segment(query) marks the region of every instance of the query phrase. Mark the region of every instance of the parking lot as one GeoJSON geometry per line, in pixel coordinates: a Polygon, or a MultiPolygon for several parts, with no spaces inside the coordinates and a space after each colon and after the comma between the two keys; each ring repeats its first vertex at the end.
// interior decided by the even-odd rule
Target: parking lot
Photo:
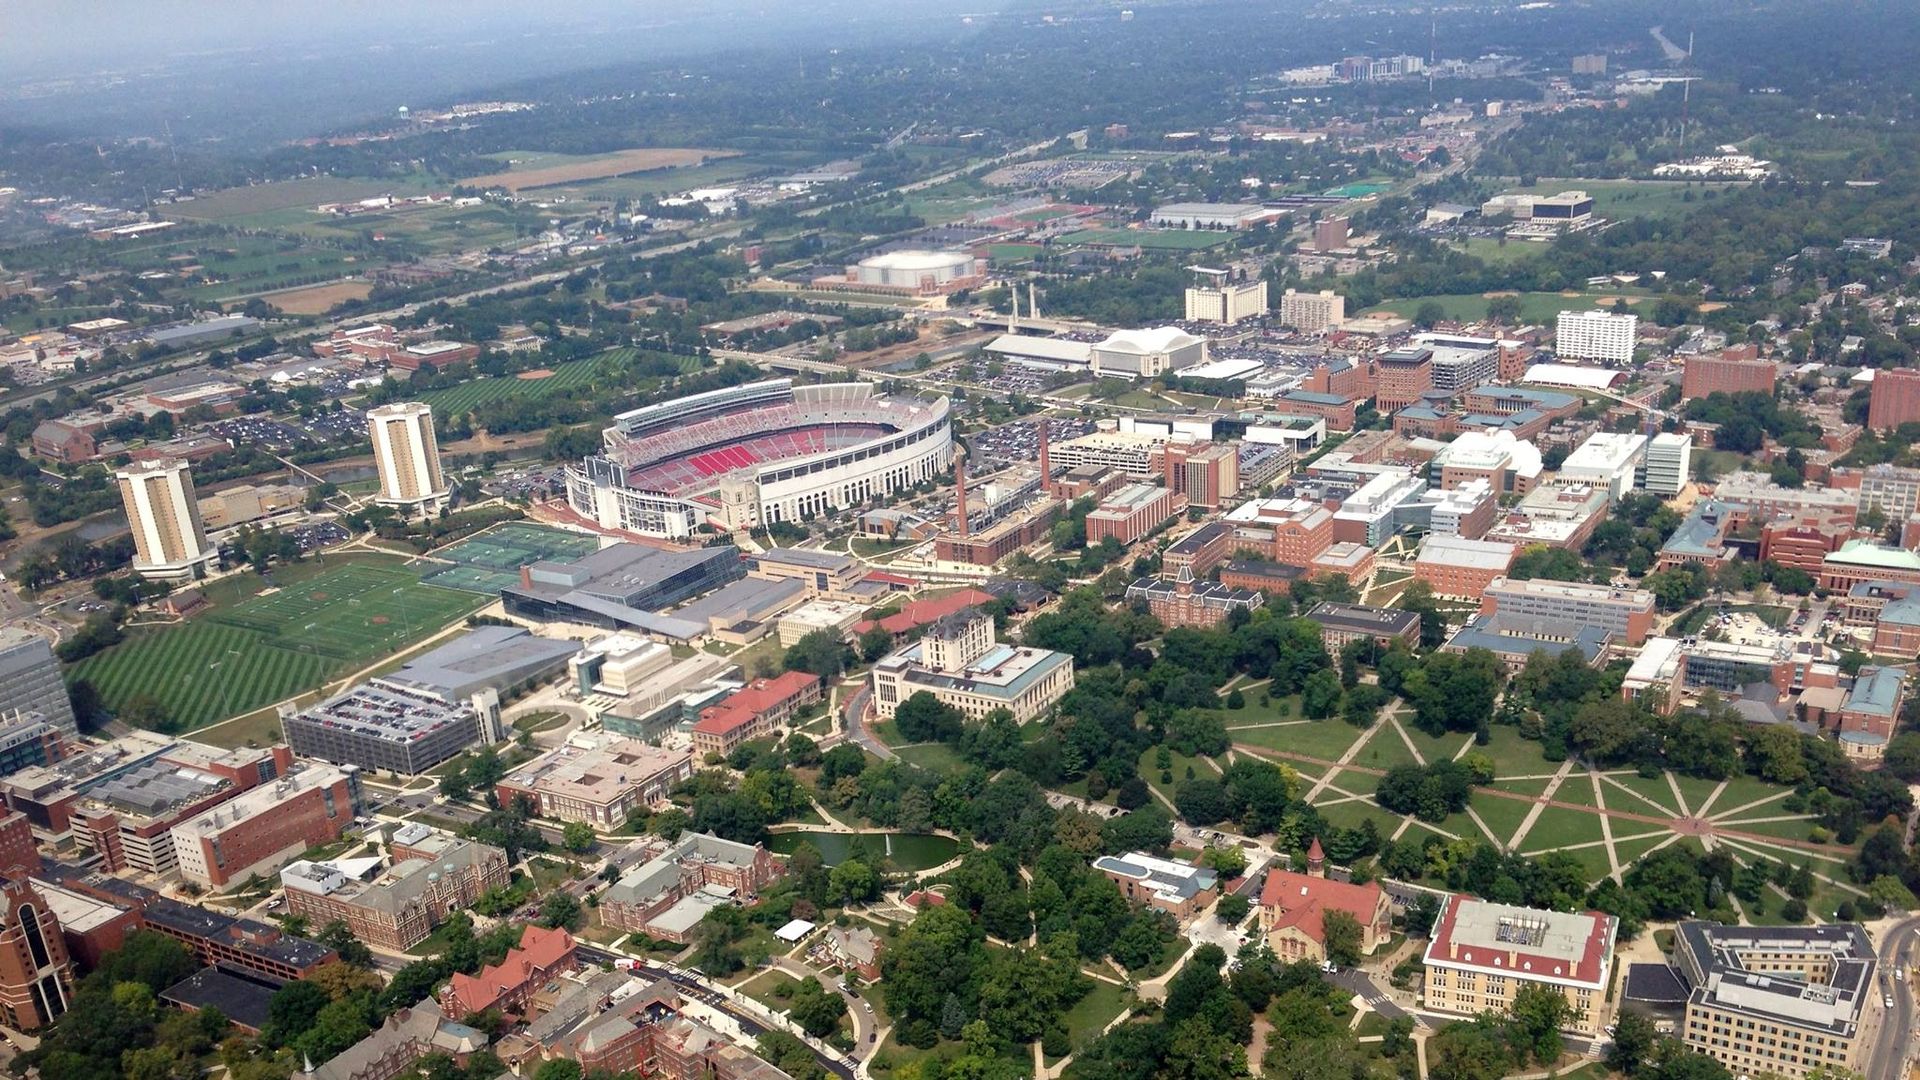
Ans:
{"type": "MultiPolygon", "coordinates": [[[[1035,462],[1038,456],[1038,429],[1036,420],[1023,420],[1009,423],[974,435],[971,440],[972,452],[985,462],[996,467],[1019,462],[1035,462]]],[[[1050,442],[1056,443],[1090,433],[1095,427],[1094,419],[1077,417],[1061,418],[1050,418],[1048,431],[1050,442]]]]}

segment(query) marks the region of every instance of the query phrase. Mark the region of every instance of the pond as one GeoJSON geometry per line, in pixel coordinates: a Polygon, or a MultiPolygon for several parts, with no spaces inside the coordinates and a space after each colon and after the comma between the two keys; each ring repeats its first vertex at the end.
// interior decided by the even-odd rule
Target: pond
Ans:
{"type": "Polygon", "coordinates": [[[779,854],[789,854],[803,841],[811,842],[821,853],[828,868],[836,865],[847,857],[857,839],[870,851],[885,854],[895,868],[904,871],[924,870],[948,861],[960,852],[959,841],[938,835],[877,832],[856,834],[806,831],[774,833],[768,847],[779,854]]]}

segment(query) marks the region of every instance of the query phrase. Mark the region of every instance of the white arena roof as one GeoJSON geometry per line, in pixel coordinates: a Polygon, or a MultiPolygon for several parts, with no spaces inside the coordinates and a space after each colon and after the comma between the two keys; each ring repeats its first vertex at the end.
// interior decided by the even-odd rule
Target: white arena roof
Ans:
{"type": "Polygon", "coordinates": [[[1626,378],[1626,372],[1600,368],[1548,363],[1539,363],[1527,369],[1523,381],[1532,384],[1600,390],[1610,390],[1626,378]]]}
{"type": "Polygon", "coordinates": [[[1087,365],[1090,361],[1091,344],[1084,342],[1015,334],[1001,334],[983,348],[987,353],[1014,358],[1040,360],[1064,364],[1087,365]]]}
{"type": "Polygon", "coordinates": [[[1094,347],[1098,350],[1144,354],[1157,353],[1190,346],[1203,340],[1170,325],[1149,329],[1116,331],[1094,347]]]}

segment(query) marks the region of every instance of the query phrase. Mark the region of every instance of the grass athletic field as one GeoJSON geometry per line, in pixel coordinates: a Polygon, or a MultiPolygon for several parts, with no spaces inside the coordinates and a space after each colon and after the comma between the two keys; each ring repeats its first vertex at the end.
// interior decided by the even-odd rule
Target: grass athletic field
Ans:
{"type": "Polygon", "coordinates": [[[1062,244],[1100,244],[1122,246],[1138,246],[1144,249],[1179,250],[1198,250],[1220,245],[1234,238],[1234,233],[1199,230],[1148,230],[1095,228],[1073,232],[1061,238],[1062,244]]]}
{"type": "Polygon", "coordinates": [[[70,668],[69,680],[89,679],[107,706],[115,709],[142,692],[160,701],[183,727],[197,727],[282,700],[438,631],[484,603],[472,594],[421,583],[418,573],[396,561],[352,562],[264,595],[255,596],[180,625],[136,630],[123,642],[70,668]]]}
{"type": "MultiPolygon", "coordinates": [[[[605,365],[625,364],[635,359],[641,351],[632,347],[619,347],[584,359],[558,364],[543,375],[536,372],[474,380],[448,389],[426,392],[420,398],[439,412],[457,415],[494,402],[509,399],[537,400],[556,393],[590,383],[605,365]]],[[[685,372],[697,369],[701,361],[694,357],[673,357],[685,372]]]]}

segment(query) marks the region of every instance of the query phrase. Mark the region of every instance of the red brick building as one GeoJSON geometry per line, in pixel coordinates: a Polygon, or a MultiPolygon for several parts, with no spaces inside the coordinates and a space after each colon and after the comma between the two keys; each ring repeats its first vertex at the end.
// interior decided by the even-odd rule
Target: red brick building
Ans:
{"type": "Polygon", "coordinates": [[[32,1031],[64,1014],[73,992],[72,966],[58,920],[45,901],[24,878],[0,878],[0,1017],[13,1030],[32,1031]]]}
{"type": "Polygon", "coordinates": [[[205,888],[221,889],[258,871],[272,871],[282,858],[337,840],[359,811],[356,776],[328,763],[313,762],[173,825],[171,836],[180,876],[205,888]]]}
{"type": "Polygon", "coordinates": [[[1871,388],[1867,427],[1877,432],[1890,430],[1906,423],[1920,421],[1920,369],[1881,369],[1875,372],[1871,388]]]}
{"type": "Polygon", "coordinates": [[[1840,548],[1854,534],[1851,522],[1824,521],[1810,517],[1797,517],[1772,521],[1762,526],[1759,553],[1761,562],[1771,561],[1818,576],[1826,556],[1840,548]]]}
{"type": "Polygon", "coordinates": [[[1423,543],[1415,562],[1415,578],[1428,583],[1436,595],[1477,600],[1495,579],[1506,575],[1518,553],[1513,544],[1430,534],[1423,543]]]}
{"type": "Polygon", "coordinates": [[[797,711],[821,700],[821,681],[817,675],[798,671],[785,673],[773,679],[757,679],[718,704],[704,709],[693,728],[694,751],[703,755],[710,752],[729,754],[742,743],[764,737],[787,723],[797,711]]]}
{"type": "Polygon", "coordinates": [[[1773,395],[1778,371],[1774,362],[1757,360],[1757,347],[1750,345],[1725,349],[1720,356],[1698,355],[1685,360],[1682,400],[1703,398],[1715,393],[1729,394],[1755,392],[1773,395]]]}
{"type": "Polygon", "coordinates": [[[1313,417],[1324,420],[1329,430],[1335,432],[1352,431],[1356,423],[1356,399],[1338,395],[1305,390],[1293,390],[1275,399],[1275,410],[1286,414],[1313,417]]]}
{"type": "Polygon", "coordinates": [[[1164,447],[1163,456],[1167,486],[1191,505],[1216,509],[1238,492],[1240,484],[1238,464],[1239,456],[1237,445],[1227,443],[1169,444],[1164,447]]]}
{"type": "Polygon", "coordinates": [[[1391,903],[1377,881],[1359,885],[1325,878],[1323,852],[1316,836],[1308,853],[1309,874],[1275,868],[1269,871],[1259,898],[1259,924],[1269,946],[1283,962],[1318,961],[1326,959],[1324,923],[1328,912],[1343,912],[1352,917],[1361,929],[1360,952],[1370,954],[1391,937],[1391,903]]]}
{"type": "Polygon", "coordinates": [[[1120,489],[1112,494],[1086,517],[1086,543],[1094,547],[1110,536],[1124,546],[1135,542],[1186,509],[1187,497],[1167,487],[1136,483],[1120,489]]]}
{"type": "Polygon", "coordinates": [[[1231,554],[1234,529],[1225,522],[1211,521],[1172,544],[1162,553],[1163,573],[1177,575],[1183,569],[1190,571],[1195,577],[1204,578],[1231,554]]]}
{"type": "Polygon", "coordinates": [[[98,445],[94,435],[96,429],[57,420],[47,420],[36,426],[31,435],[32,450],[35,455],[58,463],[80,463],[93,460],[98,454],[98,445]]]}
{"type": "Polygon", "coordinates": [[[1433,389],[1432,374],[1432,351],[1424,348],[1408,348],[1393,351],[1378,359],[1378,382],[1375,394],[1375,407],[1381,414],[1389,414],[1416,403],[1424,394],[1433,389]]]}
{"type": "Polygon", "coordinates": [[[464,1017],[496,1007],[504,1014],[520,1014],[534,991],[553,978],[578,966],[575,940],[565,929],[547,929],[529,924],[524,929],[519,945],[510,951],[500,964],[484,967],[478,975],[455,974],[440,998],[441,1007],[449,1017],[464,1017]]]}

